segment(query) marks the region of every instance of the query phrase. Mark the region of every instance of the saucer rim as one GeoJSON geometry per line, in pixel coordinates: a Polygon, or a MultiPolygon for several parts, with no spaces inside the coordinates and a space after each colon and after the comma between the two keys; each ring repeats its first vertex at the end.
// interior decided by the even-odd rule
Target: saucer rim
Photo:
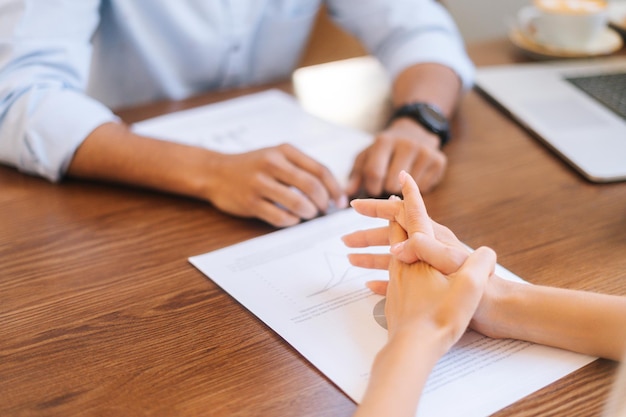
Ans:
{"type": "Polygon", "coordinates": [[[608,55],[617,51],[625,45],[620,34],[617,30],[611,27],[607,26],[603,35],[604,36],[609,33],[612,40],[611,44],[600,50],[590,52],[588,51],[579,51],[549,47],[535,41],[529,36],[525,32],[519,25],[514,25],[509,32],[509,38],[514,45],[523,50],[542,57],[551,58],[587,58],[608,55]]]}
{"type": "Polygon", "coordinates": [[[621,1],[617,2],[610,2],[607,8],[608,12],[608,17],[609,23],[613,26],[619,31],[626,32],[626,1],[621,1]]]}

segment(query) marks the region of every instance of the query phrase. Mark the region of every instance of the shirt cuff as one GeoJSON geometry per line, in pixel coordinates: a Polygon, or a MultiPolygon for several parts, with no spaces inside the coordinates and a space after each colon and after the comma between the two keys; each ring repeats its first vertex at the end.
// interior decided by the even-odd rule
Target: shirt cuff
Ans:
{"type": "Polygon", "coordinates": [[[395,79],[402,71],[411,66],[420,63],[435,63],[443,65],[452,69],[459,77],[462,83],[463,89],[466,91],[472,87],[474,79],[475,69],[474,65],[465,52],[463,44],[459,42],[457,38],[452,36],[449,32],[440,31],[436,32],[426,33],[407,41],[394,50],[391,54],[385,57],[379,57],[387,68],[392,78],[395,79]]]}
{"type": "Polygon", "coordinates": [[[109,109],[99,102],[79,92],[69,90],[57,91],[42,92],[42,96],[36,100],[37,104],[36,109],[27,115],[28,120],[22,136],[17,164],[18,169],[25,172],[41,176],[55,182],[60,180],[67,170],[76,150],[88,135],[99,126],[108,122],[118,122],[119,118],[109,109]]]}

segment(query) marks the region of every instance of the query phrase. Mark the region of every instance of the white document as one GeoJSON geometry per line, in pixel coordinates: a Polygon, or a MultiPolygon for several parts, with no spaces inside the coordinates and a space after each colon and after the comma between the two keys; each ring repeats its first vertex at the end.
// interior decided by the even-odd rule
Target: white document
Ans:
{"type": "MultiPolygon", "coordinates": [[[[190,262],[279,334],[357,403],[364,394],[374,357],[386,341],[387,333],[384,327],[383,297],[371,293],[364,285],[367,280],[388,278],[386,271],[373,271],[350,266],[346,253],[357,251],[345,247],[340,239],[341,235],[387,222],[360,216],[350,208],[217,251],[190,258],[190,262]]],[[[324,121],[305,112],[291,96],[277,90],[260,93],[150,119],[133,125],[135,132],[153,137],[211,149],[226,153],[238,153],[282,143],[290,143],[326,165],[340,182],[346,183],[354,158],[371,140],[371,136],[363,132],[324,121]]],[[[428,380],[418,413],[420,417],[462,415],[468,417],[489,415],[594,360],[590,357],[519,341],[490,339],[469,330],[449,353],[439,362],[428,380]]],[[[499,266],[498,273],[507,279],[520,279],[499,266]]]]}
{"type": "Polygon", "coordinates": [[[134,124],[133,130],[137,133],[165,140],[203,147],[225,153],[239,153],[285,143],[289,143],[328,167],[342,186],[345,186],[355,158],[372,140],[371,135],[353,128],[345,127],[325,121],[306,112],[293,97],[279,90],[270,90],[249,95],[213,104],[173,113],[150,119],[134,124]]]}
{"type": "MultiPolygon", "coordinates": [[[[357,250],[346,248],[339,237],[352,231],[388,224],[383,220],[364,217],[349,208],[293,227],[281,230],[219,250],[190,258],[191,263],[280,335],[357,403],[362,399],[375,355],[386,342],[387,333],[380,323],[384,322],[380,296],[373,294],[365,286],[366,280],[387,279],[387,272],[357,268],[348,263],[347,254],[357,250]]],[[[491,339],[469,330],[451,351],[441,359],[428,380],[418,413],[419,417],[466,416],[488,416],[594,360],[596,358],[520,341],[491,339]]],[[[503,278],[521,280],[499,265],[497,271],[503,278]]],[[[389,247],[380,247],[380,252],[387,252],[389,247]]]]}

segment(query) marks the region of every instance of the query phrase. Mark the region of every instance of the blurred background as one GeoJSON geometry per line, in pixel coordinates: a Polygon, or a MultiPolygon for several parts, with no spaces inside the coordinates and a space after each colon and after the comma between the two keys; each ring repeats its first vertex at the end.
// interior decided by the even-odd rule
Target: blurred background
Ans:
{"type": "Polygon", "coordinates": [[[505,37],[517,11],[526,4],[530,4],[532,0],[442,0],[454,18],[466,42],[478,41],[498,37],[505,37]]]}
{"type": "MultiPolygon", "coordinates": [[[[457,24],[467,44],[496,38],[506,38],[513,23],[518,10],[527,4],[531,4],[532,0],[440,0],[450,12],[457,24]]],[[[325,11],[323,9],[312,37],[310,51],[303,59],[302,65],[320,62],[325,62],[331,59],[340,59],[346,56],[334,56],[332,51],[324,50],[324,56],[316,56],[316,50],[327,42],[327,38],[332,38],[332,42],[350,43],[358,49],[358,43],[338,29],[328,21],[325,11]]],[[[620,4],[620,10],[626,10],[626,0],[607,0],[611,4],[620,4]]]]}
{"type": "MultiPolygon", "coordinates": [[[[493,38],[506,37],[516,12],[524,5],[528,4],[533,0],[440,0],[450,12],[457,24],[466,42],[480,41],[493,38]]],[[[365,52],[354,38],[336,27],[329,19],[325,9],[321,9],[308,49],[299,66],[305,66],[328,61],[346,58],[345,54],[334,54],[333,49],[340,50],[353,50],[355,56],[364,54],[365,52]],[[328,44],[337,46],[337,48],[329,48],[328,44]]]]}

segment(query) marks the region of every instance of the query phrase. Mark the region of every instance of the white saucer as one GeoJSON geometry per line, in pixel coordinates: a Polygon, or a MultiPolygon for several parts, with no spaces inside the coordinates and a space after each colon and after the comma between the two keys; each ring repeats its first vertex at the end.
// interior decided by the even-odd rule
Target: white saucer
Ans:
{"type": "Polygon", "coordinates": [[[558,48],[536,42],[533,38],[529,30],[524,30],[518,27],[513,27],[509,33],[509,37],[512,43],[528,55],[536,59],[565,58],[584,58],[608,55],[621,49],[623,45],[623,41],[620,35],[614,29],[607,27],[605,31],[594,40],[584,47],[579,50],[558,48]]]}
{"type": "Polygon", "coordinates": [[[608,6],[608,10],[609,20],[610,24],[617,30],[626,36],[626,1],[611,1],[608,6]]]}

